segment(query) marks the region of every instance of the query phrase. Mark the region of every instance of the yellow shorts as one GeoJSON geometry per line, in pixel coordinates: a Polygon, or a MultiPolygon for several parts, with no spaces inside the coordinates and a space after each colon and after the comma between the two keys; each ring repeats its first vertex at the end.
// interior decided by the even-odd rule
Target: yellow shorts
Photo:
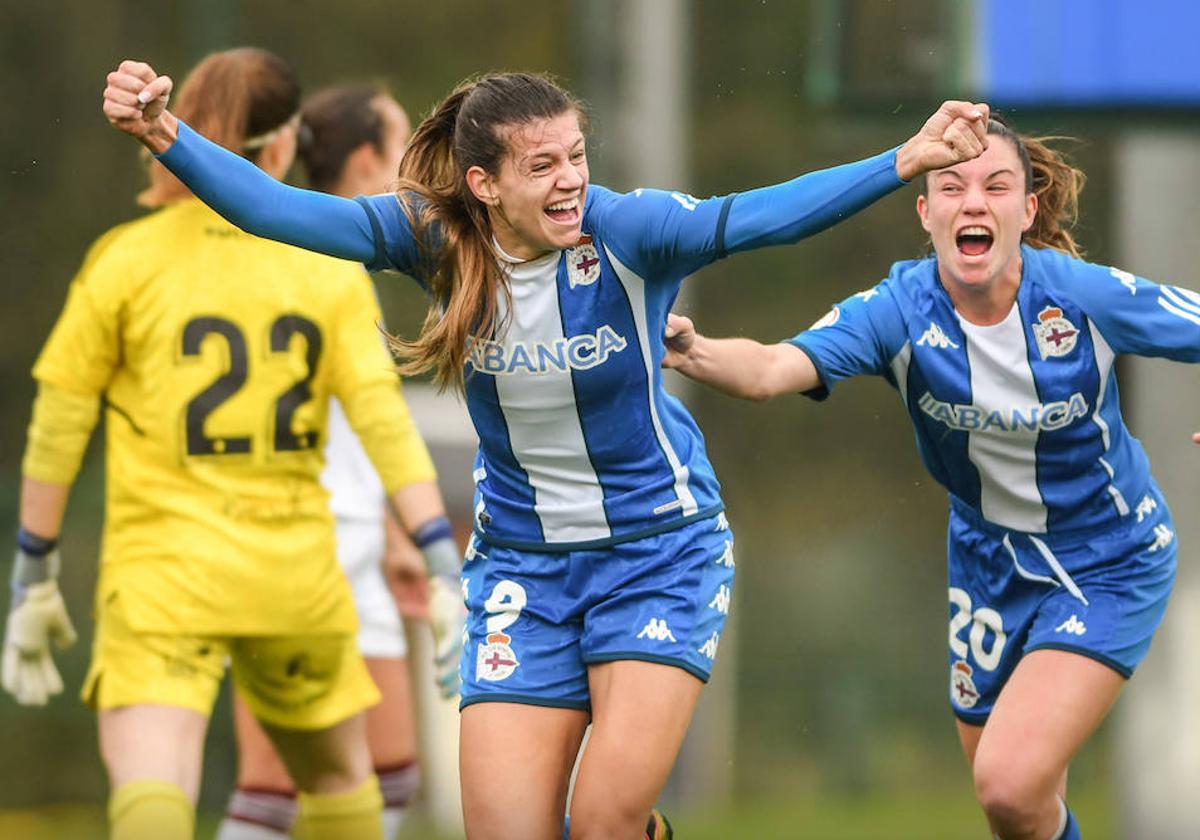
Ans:
{"type": "Polygon", "coordinates": [[[193,710],[209,716],[228,660],[235,683],[259,721],[285,729],[316,730],[327,728],[379,702],[380,696],[359,653],[355,634],[225,637],[137,632],[128,626],[117,592],[112,594],[98,610],[92,660],[82,692],[82,700],[97,711],[139,704],[169,705],[193,710]]]}

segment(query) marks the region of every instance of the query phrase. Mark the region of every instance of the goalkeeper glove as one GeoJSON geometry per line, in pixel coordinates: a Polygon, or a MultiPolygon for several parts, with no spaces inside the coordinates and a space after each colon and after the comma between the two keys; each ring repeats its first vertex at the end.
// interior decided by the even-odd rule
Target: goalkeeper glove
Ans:
{"type": "Polygon", "coordinates": [[[73,645],[77,637],[56,583],[61,561],[54,542],[36,537],[21,529],[18,534],[18,545],[11,582],[12,598],[0,660],[0,684],[23,705],[45,705],[49,698],[63,691],[63,683],[51,657],[50,648],[51,641],[61,650],[73,645]]]}
{"type": "Polygon", "coordinates": [[[446,517],[440,516],[421,526],[412,537],[423,554],[430,580],[428,612],[434,644],[435,678],[442,697],[450,698],[458,694],[461,682],[459,671],[466,617],[466,611],[461,590],[461,565],[458,547],[454,541],[451,525],[446,517]]]}

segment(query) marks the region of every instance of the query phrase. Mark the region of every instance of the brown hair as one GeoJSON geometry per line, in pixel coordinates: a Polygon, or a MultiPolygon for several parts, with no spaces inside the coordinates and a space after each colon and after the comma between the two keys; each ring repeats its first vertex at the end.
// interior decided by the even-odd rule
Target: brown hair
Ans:
{"type": "Polygon", "coordinates": [[[310,185],[315,189],[329,193],[340,177],[349,155],[365,143],[369,143],[382,153],[384,138],[384,119],[373,103],[380,97],[388,95],[382,87],[369,84],[352,84],[327,88],[308,98],[301,108],[301,125],[298,147],[298,156],[305,169],[310,185]]]}
{"type": "Polygon", "coordinates": [[[442,388],[464,384],[464,366],[477,343],[491,339],[504,329],[498,318],[498,295],[505,295],[506,309],[511,306],[511,292],[495,251],[487,209],[469,190],[465,175],[475,165],[496,176],[508,149],[509,128],[575,111],[586,131],[586,115],[581,104],[547,76],[523,73],[499,73],[464,81],[419,124],[400,165],[399,195],[428,265],[428,287],[433,301],[417,340],[409,342],[393,336],[388,341],[400,360],[399,372],[407,376],[432,370],[435,383],[442,388]]]}
{"type": "MultiPolygon", "coordinates": [[[[1036,248],[1052,248],[1076,257],[1082,257],[1082,252],[1071,231],[1078,219],[1078,197],[1086,182],[1086,174],[1071,163],[1063,153],[1054,148],[1050,144],[1075,139],[1061,136],[1028,137],[1019,134],[999,118],[993,116],[988,120],[987,135],[1003,138],[1013,146],[1021,162],[1025,180],[1025,192],[1037,195],[1038,205],[1032,226],[1022,234],[1022,241],[1036,248]]],[[[923,175],[920,186],[922,194],[927,195],[927,180],[923,175]]]]}
{"type": "MultiPolygon", "coordinates": [[[[284,60],[264,49],[243,47],[210,54],[189,73],[180,86],[172,111],[196,131],[214,142],[251,160],[257,160],[262,145],[246,142],[264,139],[266,135],[284,125],[299,110],[300,88],[293,70],[284,60]]],[[[159,163],[153,162],[150,168],[150,186],[137,197],[140,204],[156,207],[189,197],[191,192],[159,163]]]]}

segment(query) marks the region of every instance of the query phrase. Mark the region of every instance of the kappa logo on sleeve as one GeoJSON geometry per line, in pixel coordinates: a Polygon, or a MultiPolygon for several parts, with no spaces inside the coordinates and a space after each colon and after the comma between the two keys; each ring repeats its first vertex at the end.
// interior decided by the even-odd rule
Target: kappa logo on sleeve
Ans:
{"type": "Polygon", "coordinates": [[[1114,267],[1110,267],[1110,274],[1115,278],[1130,291],[1131,295],[1136,295],[1137,289],[1137,284],[1136,277],[1132,274],[1126,271],[1114,267]]]}

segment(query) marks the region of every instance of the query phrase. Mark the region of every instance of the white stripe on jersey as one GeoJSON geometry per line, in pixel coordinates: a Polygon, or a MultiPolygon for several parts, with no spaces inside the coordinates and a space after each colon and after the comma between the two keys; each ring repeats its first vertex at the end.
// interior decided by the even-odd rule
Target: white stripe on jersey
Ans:
{"type": "Polygon", "coordinates": [[[1200,325],[1200,296],[1189,290],[1176,287],[1160,286],[1160,296],[1157,301],[1160,306],[1170,312],[1200,325]]]}
{"type": "MultiPolygon", "coordinates": [[[[547,542],[573,542],[607,538],[612,536],[605,516],[603,491],[589,458],[569,369],[550,369],[536,375],[494,376],[496,390],[509,433],[512,448],[533,489],[537,513],[547,542]]],[[[507,348],[520,341],[528,347],[541,343],[549,345],[564,339],[557,287],[558,251],[538,259],[510,266],[513,311],[503,343],[507,348]]],[[[499,298],[500,318],[506,317],[503,297],[499,298]]]]}
{"type": "MultiPolygon", "coordinates": [[[[1025,532],[1046,532],[1048,513],[1037,486],[1036,449],[1039,431],[1017,424],[1016,428],[1000,432],[975,430],[968,435],[968,457],[977,468],[980,478],[980,508],[986,520],[1025,532]]],[[[1014,407],[1040,404],[1029,359],[1025,333],[1018,307],[1015,303],[1003,322],[988,326],[975,325],[959,317],[965,336],[973,405],[986,411],[997,410],[1007,415],[1014,407]]]]}
{"type": "Polygon", "coordinates": [[[897,388],[906,411],[908,410],[907,379],[912,353],[912,346],[911,341],[906,341],[902,347],[893,358],[890,363],[890,367],[896,382],[897,388]]]}
{"type": "MultiPolygon", "coordinates": [[[[1094,322],[1089,319],[1089,330],[1092,340],[1099,383],[1092,419],[1100,429],[1103,446],[1106,454],[1110,448],[1110,428],[1100,413],[1106,397],[1108,380],[1115,357],[1114,351],[1097,328],[1094,322]]],[[[1129,506],[1115,483],[1110,483],[1107,489],[1119,514],[1123,517],[1129,513],[1129,506]]],[[[1115,478],[1115,472],[1105,458],[1099,457],[1099,462],[1111,480],[1115,478]]]]}
{"type": "Polygon", "coordinates": [[[654,380],[657,372],[653,368],[645,303],[644,280],[626,266],[605,245],[605,250],[614,269],[624,288],[630,303],[637,331],[639,351],[647,372],[647,397],[652,424],[659,443],[668,460],[673,473],[675,495],[682,505],[680,509],[683,517],[698,512],[698,505],[688,485],[690,471],[680,460],[673,448],[659,417],[655,400],[654,380]]]}

